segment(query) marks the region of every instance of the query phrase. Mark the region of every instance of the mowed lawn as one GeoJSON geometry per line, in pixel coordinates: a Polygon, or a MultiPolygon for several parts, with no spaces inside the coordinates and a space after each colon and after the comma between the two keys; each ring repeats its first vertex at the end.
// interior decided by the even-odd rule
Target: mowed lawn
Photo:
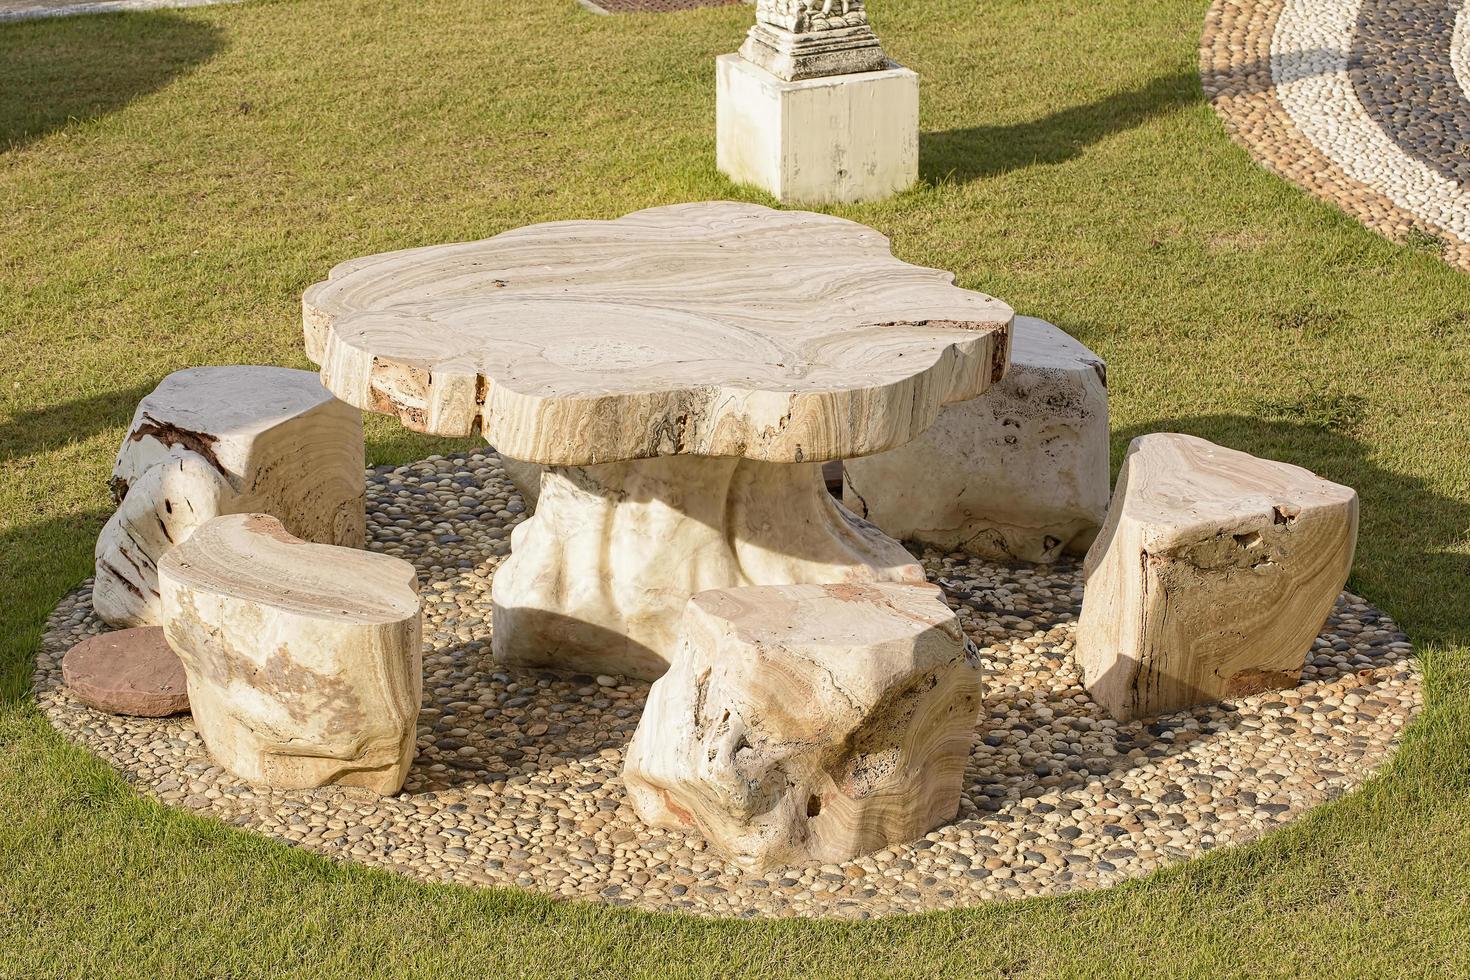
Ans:
{"type": "MultiPolygon", "coordinates": [[[[141,800],[108,767],[62,742],[28,700],[29,673],[46,612],[89,573],[113,455],[135,402],[169,372],[192,364],[307,364],[300,347],[299,293],[341,259],[382,250],[487,236],[522,224],[707,198],[766,200],[714,171],[714,56],[735,49],[752,13],[743,5],[671,15],[596,17],[569,0],[284,0],[195,9],[0,25],[0,775],[0,977],[639,976],[1470,976],[1470,314],[1470,278],[1439,263],[1431,242],[1394,246],[1252,165],[1202,101],[1194,66],[1205,0],[875,0],[871,14],[891,54],[922,74],[922,186],[885,203],[833,209],[890,234],[899,257],[955,271],[960,281],[1062,325],[1110,362],[1115,461],[1135,434],[1173,429],[1306,466],[1361,491],[1364,517],[1352,587],[1392,613],[1423,652],[1429,704],[1393,764],[1367,787],[1260,841],[1104,893],[865,923],[706,921],[551,902],[521,894],[426,886],[401,877],[343,866],[141,800]]],[[[442,447],[377,418],[368,429],[373,461],[412,459],[442,447]]]]}

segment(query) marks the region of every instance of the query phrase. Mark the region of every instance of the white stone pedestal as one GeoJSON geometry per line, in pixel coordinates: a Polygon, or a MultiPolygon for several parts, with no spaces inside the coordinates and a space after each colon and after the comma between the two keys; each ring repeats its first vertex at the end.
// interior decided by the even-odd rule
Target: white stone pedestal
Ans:
{"type": "Polygon", "coordinates": [[[782,80],[734,53],[717,57],[717,165],[730,179],[764,188],[785,203],[827,203],[883,199],[912,185],[918,178],[918,75],[896,64],[886,70],[791,81],[782,80]]]}

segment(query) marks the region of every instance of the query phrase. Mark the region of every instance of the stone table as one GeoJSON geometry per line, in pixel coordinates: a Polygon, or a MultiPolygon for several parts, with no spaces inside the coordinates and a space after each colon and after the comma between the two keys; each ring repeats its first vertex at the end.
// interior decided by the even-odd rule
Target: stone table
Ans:
{"type": "Polygon", "coordinates": [[[918,436],[946,403],[976,397],[1006,371],[1012,310],[992,297],[954,287],[952,274],[901,263],[878,232],[843,219],[725,201],[649,209],[612,221],[567,221],[525,227],[479,242],[424,247],[348,261],[303,295],[306,347],[331,392],[360,408],[394,415],[415,431],[456,437],[479,430],[503,455],[547,466],[536,512],[513,536],[513,553],[494,578],[493,648],[502,662],[652,678],[664,672],[676,645],[680,615],[693,593],[733,586],[924,580],[922,570],[901,546],[841,507],[826,491],[820,463],[885,451],[918,436]]]}

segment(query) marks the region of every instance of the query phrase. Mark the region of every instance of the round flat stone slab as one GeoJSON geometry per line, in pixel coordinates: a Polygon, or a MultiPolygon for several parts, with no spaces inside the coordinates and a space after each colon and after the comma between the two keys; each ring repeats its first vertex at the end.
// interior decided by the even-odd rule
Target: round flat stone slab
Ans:
{"type": "Polygon", "coordinates": [[[63,681],[77,699],[91,707],[112,714],[146,717],[164,717],[190,711],[185,672],[178,657],[167,644],[161,626],[113,631],[89,638],[70,649],[62,660],[63,681]]]}

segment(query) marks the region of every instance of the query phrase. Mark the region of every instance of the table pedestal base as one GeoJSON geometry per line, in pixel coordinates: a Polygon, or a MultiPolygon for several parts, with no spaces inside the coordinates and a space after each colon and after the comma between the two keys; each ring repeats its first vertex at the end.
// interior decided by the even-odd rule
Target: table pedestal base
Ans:
{"type": "Polygon", "coordinates": [[[667,669],[675,650],[682,614],[689,598],[702,590],[752,585],[861,582],[924,582],[923,568],[896,542],[843,508],[827,493],[819,463],[769,463],[736,458],[677,456],[580,467],[547,467],[535,514],[512,533],[512,554],[495,576],[493,650],[502,663],[655,679],[667,669]]]}

